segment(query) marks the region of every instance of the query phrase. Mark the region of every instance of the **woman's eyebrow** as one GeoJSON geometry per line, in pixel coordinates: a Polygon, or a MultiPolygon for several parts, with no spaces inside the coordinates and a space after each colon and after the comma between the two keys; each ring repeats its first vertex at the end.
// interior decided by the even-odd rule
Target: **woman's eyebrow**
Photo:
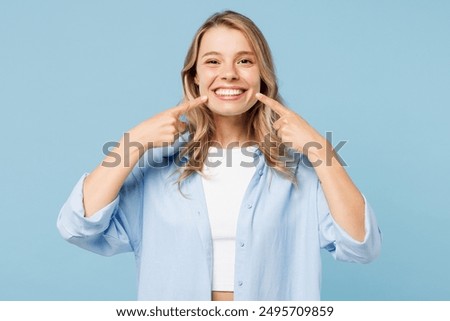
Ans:
{"type": "Polygon", "coordinates": [[[241,51],[237,53],[236,52],[236,56],[249,55],[254,55],[256,54],[252,51],[241,51]]]}
{"type": "MultiPolygon", "coordinates": [[[[248,55],[254,55],[256,54],[252,51],[240,51],[236,53],[235,56],[248,55]]],[[[214,55],[221,56],[221,53],[214,51],[209,51],[211,52],[207,52],[201,56],[204,58],[205,56],[214,55]]]]}
{"type": "Polygon", "coordinates": [[[213,55],[222,55],[218,52],[214,51],[209,51],[211,52],[208,52],[202,55],[202,58],[206,56],[213,55]]]}

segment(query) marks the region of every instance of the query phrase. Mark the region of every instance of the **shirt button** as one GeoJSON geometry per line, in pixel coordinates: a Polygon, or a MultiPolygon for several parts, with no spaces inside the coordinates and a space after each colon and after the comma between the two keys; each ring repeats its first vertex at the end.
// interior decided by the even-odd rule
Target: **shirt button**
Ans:
{"type": "Polygon", "coordinates": [[[261,168],[259,171],[259,175],[262,176],[263,175],[263,171],[261,168]]]}
{"type": "Polygon", "coordinates": [[[252,204],[248,203],[247,206],[248,209],[251,209],[252,208],[252,204]]]}
{"type": "Polygon", "coordinates": [[[245,245],[245,243],[243,242],[241,242],[239,243],[240,247],[244,247],[245,245]]]}
{"type": "Polygon", "coordinates": [[[243,285],[243,281],[238,281],[238,286],[242,286],[243,285]]]}

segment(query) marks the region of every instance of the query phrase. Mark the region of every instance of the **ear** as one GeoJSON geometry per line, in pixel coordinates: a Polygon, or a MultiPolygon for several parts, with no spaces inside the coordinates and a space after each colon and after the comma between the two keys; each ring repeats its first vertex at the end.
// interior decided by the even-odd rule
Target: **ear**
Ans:
{"type": "Polygon", "coordinates": [[[199,83],[197,74],[194,78],[194,82],[198,87],[199,83]]]}

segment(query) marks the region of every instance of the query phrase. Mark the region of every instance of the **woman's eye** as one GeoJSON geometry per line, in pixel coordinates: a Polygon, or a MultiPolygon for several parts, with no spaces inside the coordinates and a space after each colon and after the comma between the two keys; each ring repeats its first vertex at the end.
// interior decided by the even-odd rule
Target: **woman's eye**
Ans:
{"type": "Polygon", "coordinates": [[[220,63],[216,60],[209,60],[205,62],[208,64],[216,64],[220,63]]]}
{"type": "Polygon", "coordinates": [[[241,64],[250,64],[253,62],[251,60],[247,59],[242,59],[238,62],[241,64]]]}

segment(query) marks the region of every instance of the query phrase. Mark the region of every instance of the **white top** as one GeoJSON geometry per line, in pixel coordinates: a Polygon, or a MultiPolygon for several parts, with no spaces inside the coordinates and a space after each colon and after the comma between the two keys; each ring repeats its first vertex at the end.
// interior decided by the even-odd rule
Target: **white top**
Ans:
{"type": "Polygon", "coordinates": [[[234,291],[235,244],[237,223],[238,216],[244,195],[255,170],[254,158],[250,152],[254,150],[255,146],[248,146],[244,148],[220,149],[212,146],[209,150],[208,157],[203,169],[202,181],[208,210],[213,242],[213,280],[212,291],[234,291]]]}

